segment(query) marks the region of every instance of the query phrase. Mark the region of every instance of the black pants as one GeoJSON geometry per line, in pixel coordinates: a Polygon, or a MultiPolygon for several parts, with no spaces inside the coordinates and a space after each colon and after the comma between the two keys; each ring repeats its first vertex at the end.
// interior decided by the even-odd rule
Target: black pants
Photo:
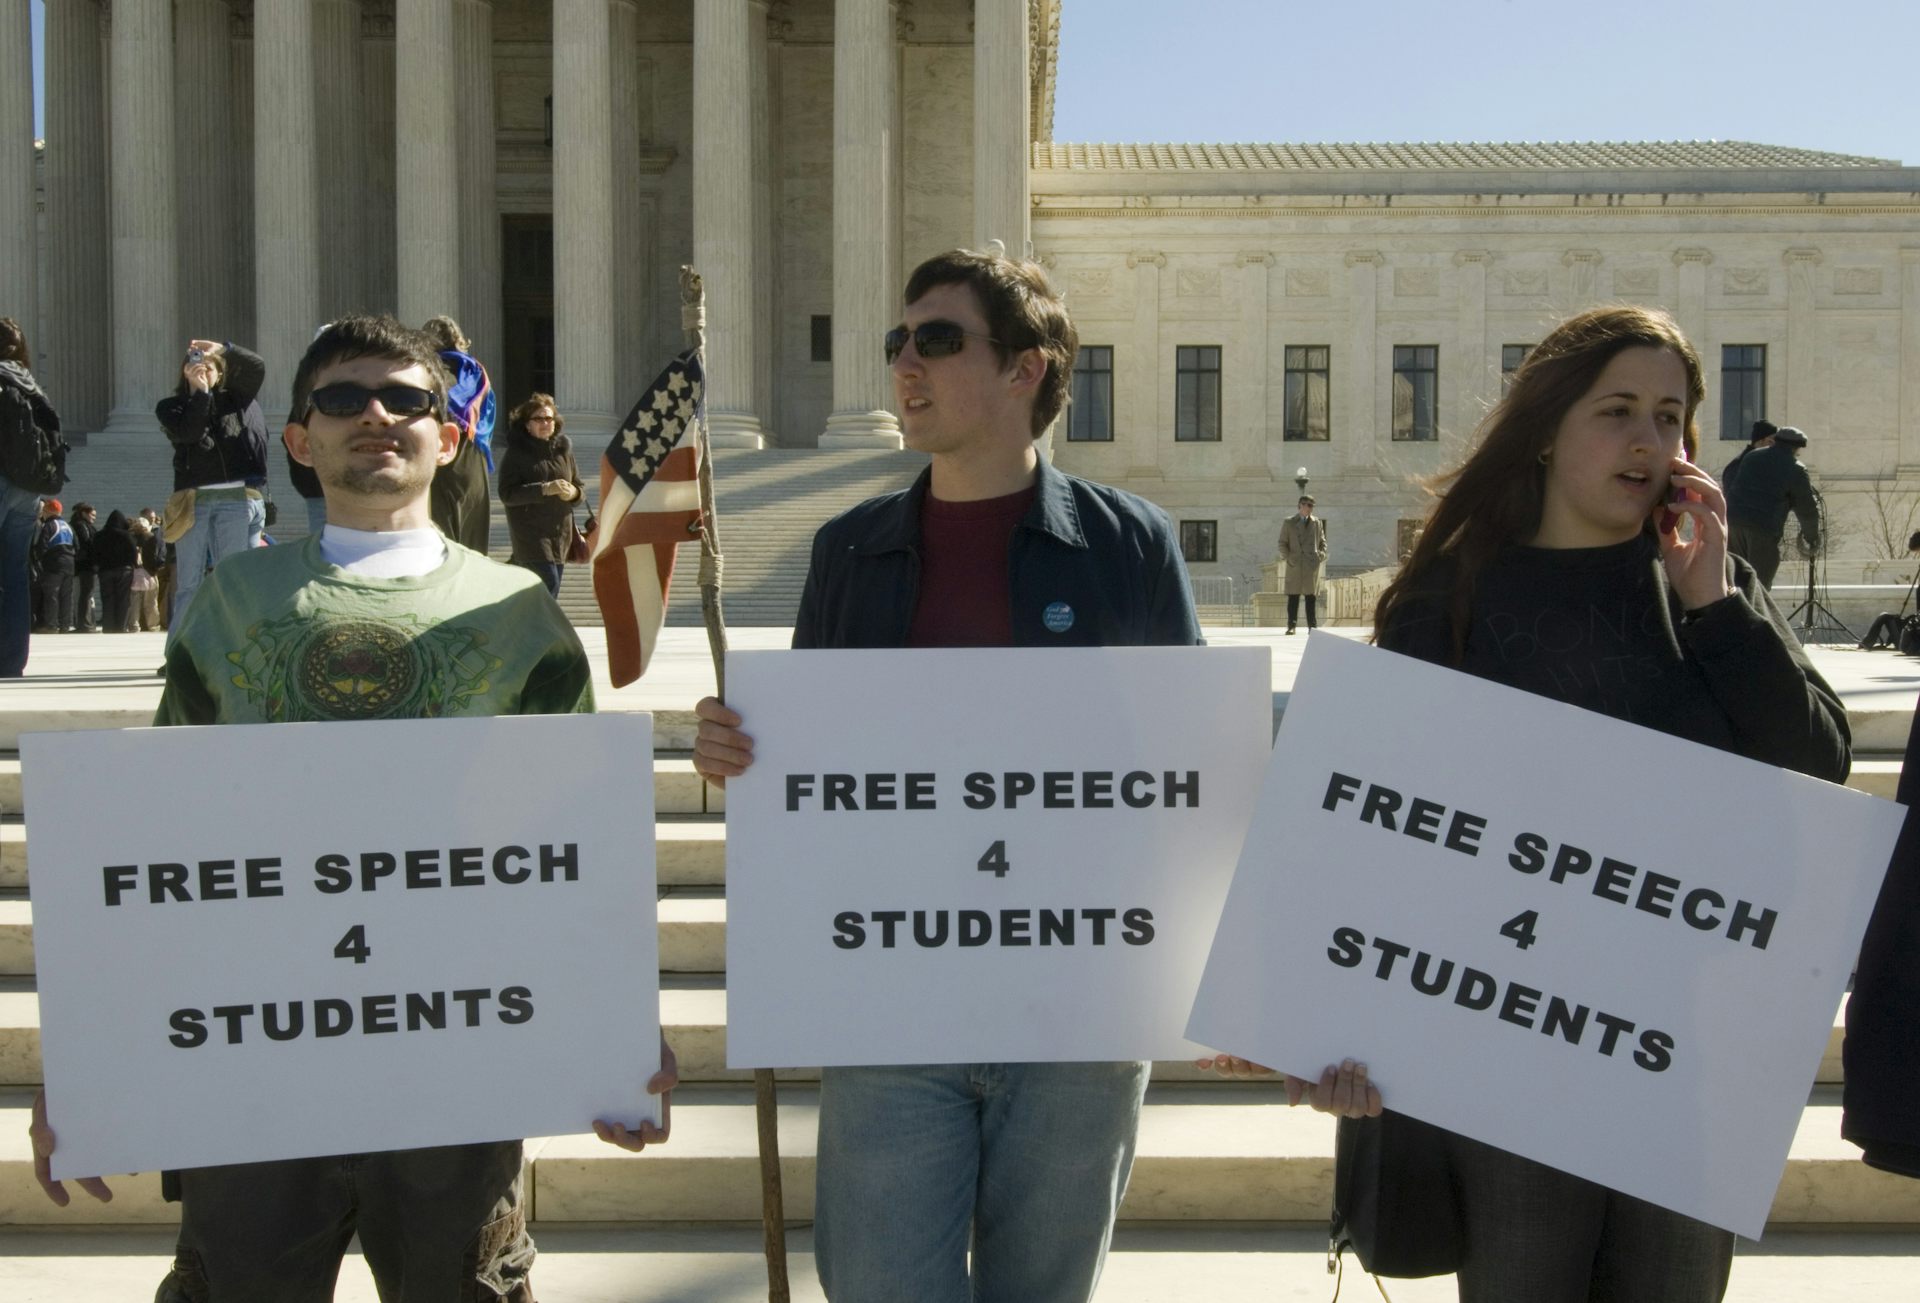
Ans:
{"type": "Polygon", "coordinates": [[[50,570],[42,573],[38,582],[39,600],[39,626],[56,632],[73,626],[72,601],[74,582],[74,572],[61,570],[50,570]]]}
{"type": "Polygon", "coordinates": [[[74,584],[73,613],[70,622],[75,628],[89,631],[98,626],[93,625],[91,609],[98,581],[97,571],[76,572],[74,584]]]}
{"type": "Polygon", "coordinates": [[[329,1303],[344,1252],[356,1232],[382,1299],[533,1303],[528,1277],[535,1254],[522,1203],[520,1142],[513,1141],[189,1169],[178,1173],[182,1218],[174,1265],[155,1296],[158,1303],[329,1303]]]}
{"type": "Polygon", "coordinates": [[[102,613],[101,627],[108,632],[125,632],[129,626],[128,616],[131,603],[131,583],[132,571],[130,567],[103,568],[99,573],[102,613]]]}
{"type": "MultiPolygon", "coordinates": [[[[1296,626],[1298,609],[1301,598],[1299,594],[1287,594],[1287,622],[1289,630],[1296,626]]],[[[1305,598],[1308,628],[1316,628],[1316,594],[1306,594],[1305,598]]]]}
{"type": "Polygon", "coordinates": [[[1744,558],[1754,567],[1763,585],[1770,589],[1780,564],[1780,531],[1737,521],[1729,521],[1728,551],[1744,558]]]}

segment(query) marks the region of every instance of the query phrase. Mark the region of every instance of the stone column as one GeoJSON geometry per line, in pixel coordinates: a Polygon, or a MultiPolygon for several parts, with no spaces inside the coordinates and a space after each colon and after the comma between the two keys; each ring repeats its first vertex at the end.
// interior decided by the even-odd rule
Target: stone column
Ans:
{"type": "Polygon", "coordinates": [[[1377,468],[1381,432],[1376,401],[1383,382],[1377,339],[1378,274],[1386,258],[1376,251],[1352,251],[1344,257],[1348,273],[1348,327],[1346,405],[1348,416],[1345,428],[1335,432],[1333,438],[1346,444],[1345,466],[1351,472],[1372,472],[1377,468]]]}
{"type": "Polygon", "coordinates": [[[367,147],[365,67],[361,43],[364,17],[360,0],[317,0],[314,30],[314,106],[317,130],[317,174],[324,179],[324,200],[319,217],[320,257],[316,325],[353,311],[365,311],[370,303],[367,270],[371,243],[368,218],[370,166],[367,147]]]}
{"type": "Polygon", "coordinates": [[[753,409],[764,422],[763,434],[769,443],[779,443],[773,429],[774,358],[776,335],[775,295],[777,282],[773,212],[774,176],[768,0],[750,0],[748,19],[750,105],[752,153],[754,281],[753,326],[753,409]]]}
{"type": "Polygon", "coordinates": [[[46,129],[47,287],[46,336],[34,341],[36,372],[61,412],[65,429],[76,432],[96,430],[106,421],[109,404],[110,249],[107,229],[106,164],[101,24],[97,0],[48,0],[45,12],[46,129]]]}
{"type": "Polygon", "coordinates": [[[496,184],[497,129],[493,71],[493,0],[456,0],[453,57],[456,96],[460,278],[457,316],[478,357],[499,367],[503,349],[501,235],[496,184]]]}
{"type": "Polygon", "coordinates": [[[1590,249],[1572,249],[1563,254],[1563,265],[1569,268],[1567,296],[1561,316],[1568,317],[1585,310],[1594,304],[1596,297],[1596,271],[1604,256],[1599,251],[1590,249]]]}
{"type": "Polygon", "coordinates": [[[1901,315],[1899,381],[1899,472],[1902,477],[1920,476],[1920,245],[1900,248],[1900,309],[1901,315]]]}
{"type": "MultiPolygon", "coordinates": [[[[639,11],[633,0],[611,0],[611,175],[614,188],[613,223],[614,326],[616,345],[613,353],[615,409],[622,413],[666,362],[666,356],[651,356],[646,344],[649,319],[654,308],[653,269],[649,263],[647,222],[649,217],[641,176],[639,11]]],[[[675,350],[681,346],[676,334],[675,350]]]]}
{"type": "Polygon", "coordinates": [[[18,320],[32,345],[39,337],[37,230],[38,223],[34,153],[34,79],[29,5],[17,4],[0,14],[0,228],[9,232],[0,247],[0,311],[18,320]]]}
{"type": "Polygon", "coordinates": [[[1452,369],[1456,402],[1452,432],[1459,441],[1469,439],[1483,415],[1499,397],[1499,359],[1492,341],[1486,337],[1486,295],[1487,271],[1491,256],[1487,250],[1462,250],[1455,253],[1453,261],[1458,270],[1457,300],[1458,310],[1458,346],[1453,350],[1458,362],[1452,369]]]}
{"type": "Polygon", "coordinates": [[[1000,240],[1012,257],[1026,257],[1029,241],[1030,93],[1029,0],[974,0],[974,244],[983,250],[991,240],[1000,240]]]}
{"type": "Polygon", "coordinates": [[[232,143],[234,189],[230,219],[233,233],[233,269],[235,301],[234,339],[247,341],[250,348],[258,341],[258,320],[255,301],[256,253],[255,244],[254,111],[253,18],[251,4],[244,13],[235,11],[231,26],[229,70],[230,98],[226,107],[232,143]]]}
{"type": "Polygon", "coordinates": [[[105,433],[111,436],[159,437],[152,406],[176,381],[184,351],[178,311],[177,229],[171,0],[115,0],[110,25],[111,79],[111,195],[113,334],[112,410],[105,433]]]}
{"type": "MultiPolygon", "coordinates": [[[[1161,379],[1165,370],[1159,339],[1160,280],[1167,258],[1158,251],[1137,251],[1127,254],[1127,265],[1134,273],[1132,357],[1124,361],[1125,400],[1115,403],[1116,437],[1127,449],[1127,479],[1161,477],[1160,454],[1162,424],[1161,379]]],[[[1116,357],[1116,372],[1123,360],[1116,357]]]]}
{"type": "MultiPolygon", "coordinates": [[[[764,444],[759,417],[754,407],[755,301],[754,195],[749,0],[694,0],[694,127],[693,218],[695,267],[704,278],[707,300],[707,409],[712,441],[716,446],[760,447],[764,444]]],[[[839,399],[839,350],[836,343],[836,407],[839,399]]],[[[857,7],[877,6],[885,0],[857,0],[857,7]]],[[[836,161],[836,222],[838,218],[838,165],[836,161]]],[[[836,42],[841,18],[836,13],[836,42]]]]}
{"type": "Polygon", "coordinates": [[[1242,254],[1239,258],[1242,350],[1240,363],[1235,367],[1230,389],[1236,396],[1230,429],[1232,473],[1235,479],[1270,480],[1267,443],[1274,432],[1270,417],[1272,406],[1270,339],[1268,312],[1273,256],[1264,252],[1242,254]]]}
{"type": "Polygon", "coordinates": [[[893,310],[898,292],[887,251],[897,212],[891,180],[897,74],[892,5],[886,0],[840,0],[835,9],[833,217],[834,234],[832,343],[833,409],[819,446],[902,446],[897,421],[890,409],[891,379],[878,341],[897,316],[893,310]]]}
{"type": "MultiPolygon", "coordinates": [[[[618,425],[613,388],[614,352],[612,155],[611,20],[607,0],[556,0],[554,11],[553,176],[556,324],[556,396],[571,428],[590,438],[610,434],[618,425]]],[[[700,166],[695,162],[696,197],[700,166]]],[[[696,122],[699,113],[696,69],[696,122]]]]}
{"type": "MultiPolygon", "coordinates": [[[[461,275],[456,102],[454,78],[454,0],[404,0],[396,10],[396,176],[405,179],[396,184],[397,266],[399,317],[412,327],[441,312],[458,316],[461,275]]],[[[578,4],[562,3],[555,8],[555,54],[571,36],[560,17],[578,4]]],[[[571,72],[556,78],[556,105],[571,79],[571,72]]],[[[599,56],[606,58],[603,39],[599,56]]]]}
{"type": "Polygon", "coordinates": [[[367,171],[366,245],[362,275],[368,310],[398,312],[397,148],[396,51],[397,20],[394,14],[368,9],[363,18],[362,39],[363,137],[367,171]]]}
{"type": "Polygon", "coordinates": [[[232,10],[226,0],[176,0],[174,12],[175,66],[175,123],[178,145],[178,209],[180,316],[188,336],[241,340],[236,319],[241,298],[252,289],[242,289],[234,223],[236,168],[247,162],[234,151],[232,123],[232,10]]]}
{"type": "Polygon", "coordinates": [[[258,330],[257,350],[266,361],[267,379],[259,398],[271,430],[286,421],[292,372],[319,323],[320,216],[317,182],[314,60],[315,0],[254,0],[255,105],[255,295],[258,330]]]}
{"type": "MultiPolygon", "coordinates": [[[[1674,249],[1674,263],[1681,281],[1674,293],[1674,315],[1680,324],[1680,330],[1697,350],[1707,346],[1707,269],[1713,265],[1713,254],[1705,249],[1674,249]]],[[[1719,403],[1706,403],[1713,420],[1718,420],[1719,403]]],[[[1701,439],[1718,438],[1719,430],[1702,430],[1701,439]]]]}
{"type": "Polygon", "coordinates": [[[1814,295],[1815,268],[1824,258],[1816,248],[1790,248],[1783,254],[1787,269],[1786,394],[1778,409],[1785,415],[1774,419],[1783,426],[1798,420],[1812,420],[1826,410],[1824,377],[1821,370],[1814,295]]]}

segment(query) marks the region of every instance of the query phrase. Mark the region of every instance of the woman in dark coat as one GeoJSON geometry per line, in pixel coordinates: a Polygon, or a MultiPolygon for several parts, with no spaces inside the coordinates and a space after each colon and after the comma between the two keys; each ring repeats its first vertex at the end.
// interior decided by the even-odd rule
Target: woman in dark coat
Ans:
{"type": "Polygon", "coordinates": [[[95,536],[93,552],[97,565],[102,608],[102,629],[107,632],[129,632],[132,574],[139,560],[138,545],[132,534],[127,517],[118,509],[110,513],[105,525],[95,536]]]}
{"type": "Polygon", "coordinates": [[[510,562],[535,571],[556,597],[572,535],[574,504],[584,499],[584,488],[553,396],[536,392],[512,411],[505,451],[500,463],[497,485],[499,501],[505,506],[511,541],[510,562]]]}

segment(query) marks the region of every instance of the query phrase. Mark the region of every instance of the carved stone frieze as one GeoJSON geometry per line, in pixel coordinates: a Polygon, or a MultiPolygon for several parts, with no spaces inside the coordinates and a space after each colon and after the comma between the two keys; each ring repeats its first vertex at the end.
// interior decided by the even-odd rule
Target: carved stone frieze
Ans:
{"type": "Polygon", "coordinates": [[[1327,270],[1319,268],[1289,268],[1285,278],[1286,294],[1290,297],[1327,297],[1330,293],[1330,277],[1327,270]]]}
{"type": "Polygon", "coordinates": [[[1237,265],[1244,266],[1262,266],[1271,267],[1275,261],[1273,255],[1263,252],[1253,252],[1240,254],[1236,260],[1237,265]]]}
{"type": "Polygon", "coordinates": [[[1549,291],[1549,280],[1547,270],[1538,268],[1510,268],[1503,274],[1503,294],[1512,297],[1546,295],[1549,291]]]}
{"type": "Polygon", "coordinates": [[[1082,269],[1068,272],[1065,277],[1068,294],[1084,297],[1108,296],[1113,292],[1112,269],[1082,269]]]}
{"type": "Polygon", "coordinates": [[[1613,271],[1612,282],[1614,293],[1620,296],[1639,296],[1658,295],[1660,288],[1660,276],[1657,268],[1620,268],[1613,271]]]}
{"type": "Polygon", "coordinates": [[[1386,262],[1384,255],[1377,251],[1349,251],[1345,256],[1345,265],[1350,268],[1364,264],[1370,264],[1376,266],[1382,266],[1386,262]]]}
{"type": "Polygon", "coordinates": [[[1698,263],[1704,265],[1711,265],[1714,260],[1713,253],[1703,248],[1692,247],[1676,249],[1671,257],[1676,267],[1690,263],[1698,263]]]}
{"type": "Polygon", "coordinates": [[[1836,268],[1833,274],[1833,292],[1837,295],[1877,295],[1883,292],[1883,274],[1881,269],[1874,267],[1851,266],[1836,268]]]}
{"type": "Polygon", "coordinates": [[[1728,267],[1722,271],[1722,291],[1724,295],[1735,296],[1765,295],[1771,288],[1771,274],[1766,267],[1728,267]]]}
{"type": "Polygon", "coordinates": [[[1150,265],[1160,268],[1166,267],[1166,256],[1162,253],[1151,251],[1134,251],[1128,253],[1126,260],[1127,265],[1130,269],[1145,265],[1150,265]]]}
{"type": "Polygon", "coordinates": [[[1596,265],[1603,260],[1603,256],[1598,250],[1588,249],[1572,249],[1566,251],[1562,258],[1562,264],[1570,267],[1578,264],[1596,265]]]}
{"type": "Polygon", "coordinates": [[[1797,263],[1819,264],[1824,261],[1822,252],[1818,248],[1802,247],[1788,248],[1783,255],[1783,261],[1790,265],[1797,263]]]}
{"type": "Polygon", "coordinates": [[[1394,292],[1397,297],[1430,297],[1439,294],[1439,278],[1437,268],[1398,268],[1394,276],[1394,292]]]}
{"type": "Polygon", "coordinates": [[[1218,269],[1188,269],[1179,270],[1176,277],[1176,295],[1185,298],[1214,297],[1221,293],[1221,277],[1218,269]]]}
{"type": "Polygon", "coordinates": [[[1475,250],[1459,250],[1453,256],[1453,261],[1456,266],[1466,266],[1490,263],[1492,259],[1491,251],[1482,249],[1475,250]]]}

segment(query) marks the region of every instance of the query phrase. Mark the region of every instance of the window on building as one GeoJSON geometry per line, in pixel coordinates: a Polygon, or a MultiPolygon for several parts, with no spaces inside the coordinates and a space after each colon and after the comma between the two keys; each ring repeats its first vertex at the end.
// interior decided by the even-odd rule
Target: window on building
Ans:
{"type": "Polygon", "coordinates": [[[1396,532],[1396,557],[1403,562],[1410,556],[1420,538],[1425,523],[1424,519],[1410,519],[1404,518],[1397,521],[1396,532]]]}
{"type": "Polygon", "coordinates": [[[1217,520],[1188,520],[1180,522],[1180,543],[1184,561],[1191,563],[1208,563],[1217,561],[1217,520]]]}
{"type": "Polygon", "coordinates": [[[813,314],[810,318],[810,330],[811,362],[832,362],[832,315],[813,314]]]}
{"type": "Polygon", "coordinates": [[[1284,352],[1285,368],[1285,412],[1283,434],[1284,440],[1325,441],[1330,439],[1330,349],[1324,345],[1309,346],[1287,346],[1284,352]]]}
{"type": "Polygon", "coordinates": [[[1176,351],[1176,418],[1175,437],[1177,441],[1219,441],[1221,437],[1220,369],[1221,349],[1217,346],[1179,346],[1176,351]]]}
{"type": "Polygon", "coordinates": [[[1397,441],[1427,441],[1437,439],[1437,346],[1416,346],[1393,347],[1393,417],[1392,438],[1397,441]]]}
{"type": "Polygon", "coordinates": [[[1766,345],[1723,345],[1721,375],[1721,420],[1720,437],[1724,440],[1748,440],[1752,423],[1765,417],[1766,345]]]}
{"type": "Polygon", "coordinates": [[[1507,344],[1502,346],[1501,363],[1502,376],[1501,381],[1501,392],[1503,396],[1510,390],[1515,374],[1523,364],[1534,346],[1530,344],[1507,344]]]}
{"type": "Polygon", "coordinates": [[[1067,439],[1071,442],[1110,442],[1113,438],[1113,350],[1111,346],[1083,345],[1078,350],[1071,378],[1071,399],[1068,409],[1067,439]]]}

